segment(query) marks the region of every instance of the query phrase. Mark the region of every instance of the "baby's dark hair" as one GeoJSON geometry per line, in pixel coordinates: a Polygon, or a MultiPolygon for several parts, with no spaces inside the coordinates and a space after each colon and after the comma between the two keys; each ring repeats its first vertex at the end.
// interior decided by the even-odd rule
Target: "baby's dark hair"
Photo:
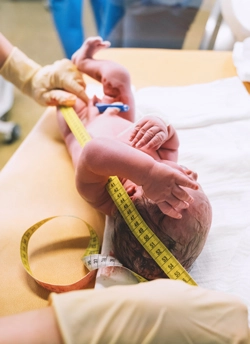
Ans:
{"type": "MultiPolygon", "coordinates": [[[[211,207],[209,202],[205,195],[205,200],[202,205],[204,214],[204,222],[201,216],[195,217],[191,215],[188,209],[182,210],[182,219],[174,219],[162,213],[158,206],[145,197],[135,200],[134,204],[144,220],[151,229],[169,250],[188,271],[194,262],[199,255],[205,243],[206,238],[212,221],[207,219],[206,212],[211,212],[211,207]]],[[[113,243],[114,255],[124,266],[128,268],[149,280],[160,278],[167,278],[166,274],[162,270],[146,251],[133,234],[119,212],[117,211],[114,218],[114,226],[113,243]]]]}

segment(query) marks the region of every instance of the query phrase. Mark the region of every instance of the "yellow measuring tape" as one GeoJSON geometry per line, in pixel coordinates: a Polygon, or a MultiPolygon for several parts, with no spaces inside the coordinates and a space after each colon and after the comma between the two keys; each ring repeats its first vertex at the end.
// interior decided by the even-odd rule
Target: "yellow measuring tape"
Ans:
{"type": "MultiPolygon", "coordinates": [[[[196,283],[185,269],[147,225],[140,215],[118,178],[119,177],[113,176],[109,178],[106,187],[115,204],[129,227],[137,239],[155,261],[170,279],[181,280],[192,285],[197,285],[196,283]]],[[[72,107],[61,107],[60,110],[65,120],[76,138],[82,147],[88,142],[91,138],[72,107]]]]}
{"type": "MultiPolygon", "coordinates": [[[[74,283],[66,285],[59,285],[47,283],[42,281],[38,279],[34,276],[30,267],[28,256],[28,244],[31,237],[41,226],[50,221],[59,217],[60,216],[53,216],[40,221],[26,230],[22,237],[20,247],[20,253],[22,262],[25,269],[30,276],[39,284],[45,288],[51,291],[58,292],[64,292],[83,288],[92,280],[96,273],[94,269],[82,278],[74,283]]],[[[99,253],[100,245],[98,237],[92,227],[88,223],[81,219],[77,218],[81,221],[86,225],[89,231],[90,235],[90,239],[89,244],[86,250],[82,259],[85,259],[92,255],[99,253]]],[[[70,217],[76,218],[72,216],[70,217]]]]}
{"type": "MultiPolygon", "coordinates": [[[[192,285],[197,285],[196,283],[185,269],[167,248],[147,225],[137,210],[117,176],[110,176],[106,188],[115,204],[132,232],[140,243],[170,279],[181,280],[192,285]]],[[[95,232],[91,226],[83,220],[79,219],[88,227],[90,234],[90,239],[89,244],[82,259],[89,272],[86,276],[74,283],[69,285],[57,285],[44,282],[35,278],[31,270],[28,259],[28,244],[31,237],[35,231],[47,222],[58,216],[54,216],[41,221],[29,228],[24,234],[21,240],[20,251],[22,262],[28,274],[39,284],[51,291],[58,292],[62,292],[71,290],[80,289],[87,285],[94,277],[98,268],[110,266],[116,266],[125,268],[120,262],[113,257],[100,255],[99,253],[100,247],[98,238],[95,232]]],[[[78,142],[83,147],[92,138],[89,134],[78,117],[73,108],[67,107],[60,107],[61,113],[78,142]]],[[[141,282],[147,281],[143,277],[128,269],[126,269],[132,272],[137,279],[141,282]]]]}

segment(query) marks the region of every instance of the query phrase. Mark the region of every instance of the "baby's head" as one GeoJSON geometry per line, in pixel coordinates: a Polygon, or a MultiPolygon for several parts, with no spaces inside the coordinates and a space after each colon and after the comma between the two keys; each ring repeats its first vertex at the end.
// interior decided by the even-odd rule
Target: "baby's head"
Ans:
{"type": "MultiPolygon", "coordinates": [[[[201,252],[205,243],[211,225],[212,217],[212,211],[210,202],[201,187],[197,190],[186,190],[194,197],[194,202],[186,209],[182,210],[182,219],[174,219],[162,213],[158,206],[145,197],[137,198],[134,202],[137,209],[144,220],[151,229],[162,242],[178,260],[187,271],[190,268],[201,252]]],[[[146,251],[135,237],[118,211],[116,212],[114,223],[114,232],[113,239],[114,255],[123,265],[149,280],[160,278],[167,278],[165,274],[157,264],[146,251]]]]}

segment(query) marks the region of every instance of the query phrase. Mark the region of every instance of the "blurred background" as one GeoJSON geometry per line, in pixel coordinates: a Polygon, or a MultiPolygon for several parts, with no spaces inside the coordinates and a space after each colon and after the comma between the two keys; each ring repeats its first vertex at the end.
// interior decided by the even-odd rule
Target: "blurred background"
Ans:
{"type": "MultiPolygon", "coordinates": [[[[80,4],[77,10],[79,15],[74,13],[68,14],[74,10],[73,4],[80,1],[70,0],[70,8],[62,8],[63,0],[52,1],[36,0],[0,0],[0,31],[16,46],[38,63],[42,65],[50,64],[66,56],[70,58],[72,51],[75,51],[84,38],[101,33],[103,38],[111,40],[113,47],[149,47],[177,49],[199,49],[232,50],[235,39],[231,31],[221,16],[219,1],[213,0],[199,0],[183,1],[191,3],[191,6],[179,6],[177,1],[172,0],[172,7],[165,6],[164,0],[145,0],[141,1],[123,0],[86,0],[80,4]],[[74,28],[71,35],[78,35],[75,41],[70,34],[70,29],[66,24],[66,14],[71,16],[74,28]],[[163,16],[164,29],[157,26],[163,16]]],[[[0,171],[40,118],[45,109],[26,96],[10,86],[9,95],[5,104],[9,104],[9,109],[1,111],[1,87],[0,82],[0,119],[7,122],[11,122],[18,125],[20,129],[20,137],[8,143],[0,134],[0,171]]]]}

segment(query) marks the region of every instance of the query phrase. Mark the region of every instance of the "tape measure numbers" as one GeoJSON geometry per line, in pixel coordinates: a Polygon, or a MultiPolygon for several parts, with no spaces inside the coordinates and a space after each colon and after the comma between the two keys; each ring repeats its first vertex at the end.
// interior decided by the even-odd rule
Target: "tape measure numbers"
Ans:
{"type": "MultiPolygon", "coordinates": [[[[185,269],[167,248],[147,225],[140,215],[117,176],[111,176],[109,179],[106,187],[115,204],[129,227],[137,239],[146,250],[170,279],[181,280],[192,285],[197,285],[196,283],[185,269]]],[[[83,147],[91,138],[72,107],[60,107],[61,112],[65,120],[81,146],[83,147]]]]}

